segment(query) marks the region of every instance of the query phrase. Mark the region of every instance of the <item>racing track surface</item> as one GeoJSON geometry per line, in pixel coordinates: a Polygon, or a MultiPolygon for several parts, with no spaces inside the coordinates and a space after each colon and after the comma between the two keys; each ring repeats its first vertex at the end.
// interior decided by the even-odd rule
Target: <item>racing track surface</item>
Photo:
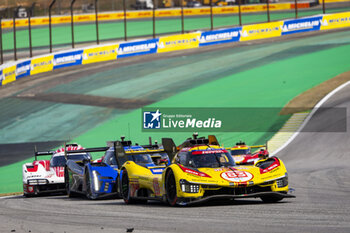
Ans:
{"type": "MultiPolygon", "coordinates": [[[[28,198],[16,197],[0,199],[0,216],[1,232],[10,232],[14,230],[19,232],[126,232],[126,228],[134,228],[134,232],[319,232],[350,232],[350,219],[349,215],[350,203],[349,193],[350,189],[350,161],[348,145],[350,141],[349,124],[346,133],[301,133],[278,155],[285,161],[289,174],[291,187],[295,188],[296,199],[291,199],[275,204],[264,204],[260,201],[238,201],[231,203],[220,203],[196,207],[174,208],[155,202],[145,205],[125,205],[122,200],[89,201],[82,199],[69,199],[64,196],[55,196],[36,198],[28,198]]],[[[350,84],[328,100],[323,106],[350,107],[350,84]]],[[[314,121],[312,118],[309,124],[315,124],[328,125],[324,122],[314,121]]],[[[319,113],[327,121],[327,110],[319,113]]],[[[350,117],[347,112],[347,122],[350,117]]]]}

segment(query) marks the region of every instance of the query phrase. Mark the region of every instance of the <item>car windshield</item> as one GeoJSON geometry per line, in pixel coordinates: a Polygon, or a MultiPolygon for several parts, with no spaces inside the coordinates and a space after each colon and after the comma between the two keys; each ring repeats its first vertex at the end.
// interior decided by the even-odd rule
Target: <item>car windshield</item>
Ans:
{"type": "Polygon", "coordinates": [[[248,149],[240,149],[238,150],[231,150],[231,155],[245,155],[250,154],[250,150],[248,149]]]}
{"type": "MultiPolygon", "coordinates": [[[[61,156],[54,156],[50,161],[50,166],[53,167],[61,167],[65,166],[66,162],[65,156],[63,155],[61,156]]],[[[69,160],[82,161],[83,159],[90,158],[89,154],[85,153],[80,153],[78,154],[69,154],[67,155],[69,160]]]]}
{"type": "Polygon", "coordinates": [[[127,155],[127,157],[123,156],[118,158],[119,161],[122,166],[126,161],[133,161],[138,164],[148,164],[153,163],[151,156],[148,154],[134,154],[132,155],[127,155]]]}
{"type": "Polygon", "coordinates": [[[137,155],[132,155],[133,161],[138,164],[142,163],[143,164],[153,163],[151,156],[148,154],[135,154],[137,155]]]}
{"type": "Polygon", "coordinates": [[[232,157],[228,152],[216,153],[201,154],[197,152],[192,152],[190,155],[189,164],[190,166],[198,168],[205,167],[223,167],[235,166],[235,162],[233,161],[232,157]]]}

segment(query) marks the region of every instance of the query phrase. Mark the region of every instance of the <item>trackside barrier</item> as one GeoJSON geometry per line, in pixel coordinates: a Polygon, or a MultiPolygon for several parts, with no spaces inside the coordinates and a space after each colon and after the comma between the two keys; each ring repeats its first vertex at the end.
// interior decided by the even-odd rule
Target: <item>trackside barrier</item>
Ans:
{"type": "MultiPolygon", "coordinates": [[[[98,21],[124,20],[124,12],[107,12],[103,13],[98,13],[98,21]]],[[[176,8],[174,9],[157,9],[155,12],[155,17],[177,17],[181,16],[181,8],[176,8]]],[[[129,19],[150,18],[154,16],[152,10],[145,10],[143,11],[128,11],[126,14],[126,18],[129,19]]],[[[200,7],[202,8],[184,9],[184,15],[187,16],[210,15],[210,7],[200,7]]],[[[241,13],[266,12],[266,4],[260,4],[258,5],[241,5],[241,13]]],[[[231,14],[239,12],[238,6],[226,6],[222,7],[213,7],[213,14],[231,14]]],[[[295,3],[276,3],[269,5],[269,10],[272,11],[289,10],[295,8],[295,3]]],[[[95,22],[95,14],[80,14],[78,15],[74,15],[73,18],[75,23],[80,22],[95,22]]],[[[49,24],[49,17],[32,17],[31,20],[31,26],[40,26],[49,24]]],[[[52,16],[52,24],[58,24],[71,23],[71,18],[70,14],[65,16],[52,16]]],[[[16,19],[16,27],[28,26],[28,19],[16,19]]],[[[13,28],[13,20],[2,20],[2,28],[13,28]]],[[[310,6],[309,2],[303,3],[297,3],[299,9],[304,8],[309,8],[310,6]]]]}
{"type": "Polygon", "coordinates": [[[350,12],[343,12],[345,13],[329,14],[290,20],[242,26],[217,30],[200,32],[202,31],[178,35],[173,35],[150,39],[88,47],[83,49],[77,49],[50,54],[3,64],[0,68],[0,86],[5,85],[18,79],[28,76],[66,67],[120,59],[126,57],[174,51],[189,49],[218,44],[262,39],[282,36],[295,33],[333,29],[337,28],[350,27],[350,12]]]}

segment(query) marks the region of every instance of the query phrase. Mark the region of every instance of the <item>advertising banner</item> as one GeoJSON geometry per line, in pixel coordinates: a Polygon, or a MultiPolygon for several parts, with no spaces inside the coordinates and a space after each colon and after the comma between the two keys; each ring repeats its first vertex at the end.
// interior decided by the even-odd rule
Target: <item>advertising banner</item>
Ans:
{"type": "Polygon", "coordinates": [[[204,46],[217,44],[231,42],[235,42],[239,41],[240,37],[240,32],[242,29],[242,27],[236,27],[238,28],[234,28],[219,30],[212,31],[202,32],[200,37],[199,40],[199,46],[204,46]]]}
{"type": "Polygon", "coordinates": [[[157,51],[157,43],[159,42],[158,38],[156,39],[146,40],[134,42],[131,42],[119,44],[118,54],[117,57],[119,58],[128,57],[132,56],[149,54],[158,52],[157,51]]]}
{"type": "Polygon", "coordinates": [[[301,19],[289,20],[285,20],[282,29],[282,35],[286,35],[295,33],[311,31],[320,30],[320,28],[322,20],[322,16],[319,16],[315,17],[301,19]]]}
{"type": "Polygon", "coordinates": [[[158,53],[174,51],[188,49],[194,48],[198,48],[199,46],[199,39],[201,35],[200,31],[197,33],[191,33],[180,35],[169,36],[165,37],[161,37],[159,38],[158,49],[158,53]]]}
{"type": "Polygon", "coordinates": [[[4,68],[2,72],[2,85],[5,85],[16,80],[16,65],[11,65],[9,66],[4,68]]]}
{"type": "Polygon", "coordinates": [[[18,79],[23,77],[28,76],[30,75],[31,65],[30,67],[31,62],[30,60],[26,60],[28,61],[21,62],[17,64],[16,69],[16,79],[18,79]]]}
{"type": "Polygon", "coordinates": [[[53,55],[48,55],[50,56],[41,57],[32,59],[31,62],[31,72],[30,74],[32,75],[45,72],[52,71],[53,69],[53,55]]]}
{"type": "Polygon", "coordinates": [[[102,47],[90,48],[84,49],[83,56],[82,64],[87,64],[117,59],[117,56],[118,44],[114,44],[116,45],[100,46],[102,47]]]}
{"type": "Polygon", "coordinates": [[[275,22],[259,24],[243,26],[241,35],[240,40],[240,41],[244,41],[260,39],[275,37],[277,37],[281,36],[281,29],[283,25],[283,21],[277,21],[279,22],[275,22]]]}
{"type": "MultiPolygon", "coordinates": [[[[289,116],[280,114],[282,107],[270,108],[265,108],[261,107],[255,108],[224,108],[220,107],[208,108],[194,107],[188,108],[174,107],[176,108],[162,107],[143,107],[140,116],[140,127],[143,132],[205,132],[276,132],[280,130],[280,127],[276,127],[276,124],[284,122],[289,119],[289,116]]],[[[329,127],[324,128],[322,124],[318,124],[311,126],[304,127],[300,132],[346,132],[347,126],[346,111],[346,107],[328,107],[326,108],[319,108],[318,111],[326,111],[330,113],[324,115],[321,120],[327,121],[329,127]]],[[[298,108],[290,108],[289,112],[293,112],[298,108]]],[[[294,132],[295,128],[290,131],[294,132]]],[[[287,128],[284,132],[288,132],[287,128]]]]}
{"type": "Polygon", "coordinates": [[[3,76],[3,71],[4,70],[0,69],[0,86],[2,86],[3,76]]]}
{"type": "Polygon", "coordinates": [[[54,55],[53,64],[53,69],[57,69],[72,66],[77,65],[81,65],[82,63],[83,50],[77,50],[79,51],[75,51],[57,54],[54,55]]]}
{"type": "Polygon", "coordinates": [[[350,27],[350,12],[346,12],[344,13],[340,13],[328,15],[324,15],[321,24],[321,30],[333,29],[337,28],[350,27]]]}

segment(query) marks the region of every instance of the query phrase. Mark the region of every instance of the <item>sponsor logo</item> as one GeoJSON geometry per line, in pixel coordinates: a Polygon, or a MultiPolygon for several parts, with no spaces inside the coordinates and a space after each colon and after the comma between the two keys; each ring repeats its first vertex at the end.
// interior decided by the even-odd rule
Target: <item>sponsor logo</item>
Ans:
{"type": "Polygon", "coordinates": [[[236,170],[234,171],[229,171],[221,173],[221,177],[226,180],[232,182],[245,182],[250,181],[253,177],[254,176],[250,173],[246,171],[240,171],[236,170]]]}
{"type": "Polygon", "coordinates": [[[168,119],[166,122],[166,119],[163,119],[163,127],[166,128],[221,128],[221,126],[222,122],[219,120],[214,119],[216,118],[209,118],[206,120],[205,121],[196,119],[197,118],[190,118],[192,119],[182,120],[176,120],[168,119]]]}
{"type": "Polygon", "coordinates": [[[122,47],[119,48],[118,53],[118,54],[122,55],[132,53],[136,53],[148,51],[157,47],[157,44],[155,43],[148,43],[146,44],[134,45],[122,47]]]}
{"type": "Polygon", "coordinates": [[[321,17],[316,17],[303,19],[291,20],[284,21],[284,23],[282,27],[281,25],[282,35],[294,33],[299,32],[315,30],[319,30],[322,22],[322,17],[320,16],[321,17]]]}
{"type": "Polygon", "coordinates": [[[210,117],[205,120],[200,120],[202,119],[195,118],[191,115],[177,114],[162,114],[158,109],[155,111],[143,111],[143,129],[158,129],[162,128],[165,129],[206,129],[221,128],[223,122],[214,118],[210,118],[210,117]]]}
{"type": "Polygon", "coordinates": [[[39,67],[44,66],[48,66],[52,64],[52,61],[50,60],[46,61],[44,61],[37,63],[32,64],[31,66],[31,70],[33,70],[39,67]]]}
{"type": "Polygon", "coordinates": [[[144,112],[143,115],[143,128],[146,129],[157,129],[161,128],[161,115],[162,115],[159,111],[159,109],[158,108],[156,112],[144,112]]]}
{"type": "Polygon", "coordinates": [[[201,36],[199,36],[197,37],[201,46],[227,42],[232,42],[239,41],[241,26],[240,28],[228,29],[216,31],[202,32],[201,36]]]}

